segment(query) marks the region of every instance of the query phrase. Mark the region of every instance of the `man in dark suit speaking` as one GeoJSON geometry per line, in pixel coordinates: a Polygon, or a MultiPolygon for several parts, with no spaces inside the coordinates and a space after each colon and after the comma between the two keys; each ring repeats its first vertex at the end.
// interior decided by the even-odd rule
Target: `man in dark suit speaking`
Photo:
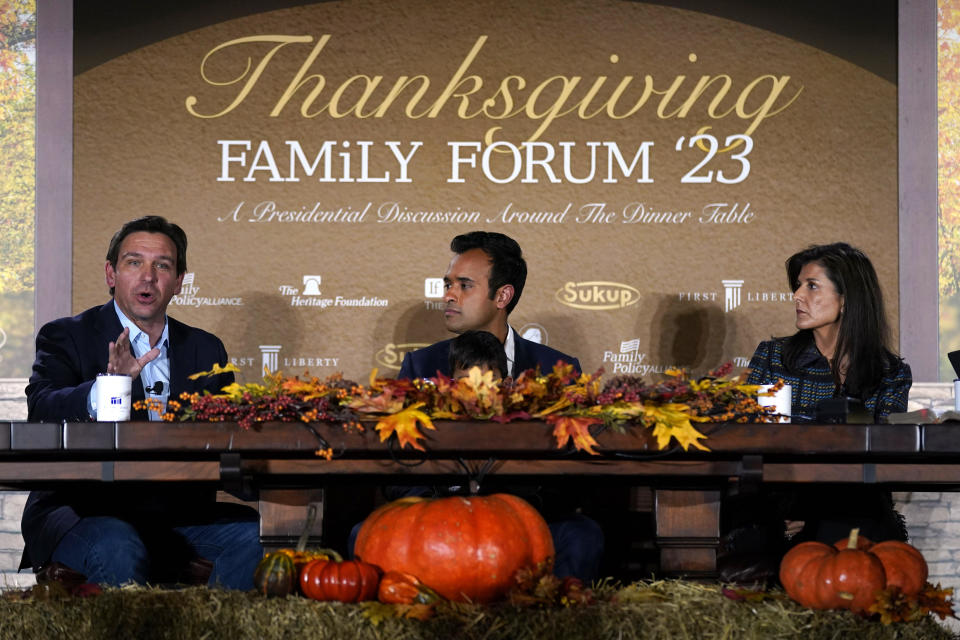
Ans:
{"type": "MultiPolygon", "coordinates": [[[[181,392],[216,393],[234,380],[232,372],[192,381],[187,376],[228,362],[225,347],[216,336],[166,316],[169,300],[179,292],[186,268],[187,237],[181,228],[156,215],[127,222],[110,240],[105,267],[106,282],[114,299],[106,304],[44,325],[36,337],[37,354],[27,392],[29,421],[89,420],[96,415],[96,379],[100,373],[126,374],[133,378],[132,397],[135,401],[149,395],[165,404],[168,398],[178,398],[181,392]]],[[[40,571],[54,562],[85,575],[89,581],[113,585],[127,583],[203,581],[231,588],[252,589],[252,575],[262,553],[256,512],[243,506],[216,504],[214,490],[176,484],[165,488],[110,485],[30,492],[21,523],[26,546],[22,565],[40,571]]],[[[160,419],[156,412],[133,411],[132,420],[160,419]]]]}
{"type": "MultiPolygon", "coordinates": [[[[572,364],[578,374],[581,367],[577,359],[551,348],[522,338],[508,323],[508,316],[519,301],[526,280],[527,268],[519,243],[506,235],[492,232],[475,231],[454,237],[450,247],[455,254],[444,277],[444,322],[449,331],[460,334],[468,330],[480,330],[490,332],[504,344],[510,375],[515,376],[525,370],[538,367],[547,374],[558,361],[572,364]]],[[[449,350],[451,339],[405,354],[398,378],[426,378],[436,376],[437,370],[450,377],[449,350]]]]}
{"type": "MultiPolygon", "coordinates": [[[[527,268],[520,246],[515,240],[501,233],[475,231],[454,237],[450,247],[455,254],[444,277],[444,321],[448,330],[459,335],[470,330],[485,331],[494,335],[504,346],[509,374],[515,377],[525,370],[538,367],[547,374],[558,361],[572,364],[579,375],[580,367],[578,360],[554,349],[522,338],[508,323],[508,316],[519,300],[526,280],[527,268]]],[[[597,577],[604,544],[603,532],[595,521],[581,514],[567,492],[556,491],[548,486],[519,491],[523,497],[535,504],[546,519],[552,535],[556,552],[554,571],[559,576],[574,576],[589,582],[597,577]]],[[[436,376],[437,372],[452,376],[449,354],[451,339],[406,354],[398,378],[426,378],[436,376]]],[[[406,494],[426,494],[428,487],[387,490],[391,498],[406,494]]],[[[513,488],[502,487],[513,492],[513,488]]]]}

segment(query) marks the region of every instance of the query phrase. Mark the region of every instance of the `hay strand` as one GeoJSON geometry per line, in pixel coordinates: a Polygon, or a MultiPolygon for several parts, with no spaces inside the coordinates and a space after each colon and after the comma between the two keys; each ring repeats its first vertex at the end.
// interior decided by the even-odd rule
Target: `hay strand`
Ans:
{"type": "Polygon", "coordinates": [[[720,586],[677,581],[659,581],[633,584],[623,589],[605,585],[604,601],[586,607],[521,609],[510,606],[443,605],[428,622],[390,617],[375,623],[366,615],[364,606],[316,602],[303,598],[267,599],[258,595],[199,587],[180,590],[141,588],[108,589],[98,596],[87,598],[24,599],[9,591],[0,601],[0,640],[47,640],[57,638],[168,640],[243,640],[249,638],[272,640],[321,640],[345,638],[405,640],[426,640],[455,638],[493,640],[570,640],[604,638],[623,640],[767,640],[776,638],[886,640],[945,640],[954,636],[933,618],[885,626],[844,611],[814,612],[782,597],[753,602],[737,602],[722,595],[720,586]]]}

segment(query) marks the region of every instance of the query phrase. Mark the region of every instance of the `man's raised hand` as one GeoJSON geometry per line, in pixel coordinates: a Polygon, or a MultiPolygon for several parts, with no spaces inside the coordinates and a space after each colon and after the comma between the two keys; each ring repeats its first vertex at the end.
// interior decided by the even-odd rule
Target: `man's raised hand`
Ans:
{"type": "Polygon", "coordinates": [[[158,357],[160,353],[159,347],[152,349],[139,358],[135,358],[131,350],[128,328],[124,328],[122,332],[115,342],[110,342],[108,347],[109,351],[107,370],[107,374],[124,374],[136,378],[146,364],[158,357]]]}

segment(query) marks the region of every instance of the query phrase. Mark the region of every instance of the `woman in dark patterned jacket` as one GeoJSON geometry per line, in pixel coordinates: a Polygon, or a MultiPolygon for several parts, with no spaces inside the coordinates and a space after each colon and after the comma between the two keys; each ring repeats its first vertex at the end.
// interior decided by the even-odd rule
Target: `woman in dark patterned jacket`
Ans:
{"type": "MultiPolygon", "coordinates": [[[[861,401],[874,422],[880,422],[891,413],[906,411],[911,379],[910,367],[889,348],[889,332],[880,287],[872,263],[861,251],[844,243],[812,246],[792,256],[786,262],[787,279],[794,293],[797,333],[760,343],[750,362],[749,384],[774,384],[779,379],[792,386],[791,422],[815,422],[819,402],[833,397],[850,398],[861,401]]],[[[888,539],[906,540],[907,532],[901,516],[894,509],[890,493],[875,487],[819,484],[799,489],[765,490],[762,496],[730,496],[724,506],[725,551],[732,556],[749,553],[776,558],[786,546],[809,539],[832,543],[847,536],[851,528],[860,526],[862,534],[876,541],[888,539]]]]}
{"type": "Polygon", "coordinates": [[[788,280],[794,293],[797,334],[760,343],[751,361],[748,382],[754,384],[771,384],[781,379],[792,387],[792,422],[809,422],[815,420],[817,403],[832,397],[850,397],[861,400],[875,422],[880,422],[891,413],[906,411],[908,394],[912,380],[909,366],[888,349],[889,333],[880,287],[872,264],[862,252],[844,243],[812,246],[790,257],[786,264],[788,280]]]}

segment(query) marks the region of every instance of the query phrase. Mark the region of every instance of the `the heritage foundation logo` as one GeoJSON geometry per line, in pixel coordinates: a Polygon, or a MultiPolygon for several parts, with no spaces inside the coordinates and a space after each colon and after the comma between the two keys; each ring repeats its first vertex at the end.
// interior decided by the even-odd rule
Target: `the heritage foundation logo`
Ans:
{"type": "Polygon", "coordinates": [[[323,280],[322,275],[302,275],[302,289],[292,285],[279,285],[278,289],[281,295],[290,297],[290,306],[299,307],[313,307],[321,310],[329,308],[354,308],[358,307],[375,308],[387,307],[389,303],[388,299],[372,296],[363,295],[359,297],[349,297],[342,295],[324,296],[321,287],[323,280]]]}
{"type": "Polygon", "coordinates": [[[186,307],[227,306],[243,306],[243,301],[242,297],[225,297],[199,296],[200,289],[195,282],[195,272],[189,272],[184,274],[180,293],[172,297],[170,304],[186,307]]]}
{"type": "Polygon", "coordinates": [[[272,372],[276,372],[282,369],[293,368],[303,368],[312,369],[329,367],[334,368],[338,366],[340,358],[319,355],[303,356],[298,355],[290,356],[281,356],[282,345],[258,345],[262,355],[262,370],[272,372]]]}
{"type": "Polygon", "coordinates": [[[566,282],[555,294],[556,299],[563,304],[572,308],[590,310],[613,310],[636,304],[640,299],[640,292],[632,286],[620,283],[601,281],[587,281],[583,282],[566,282]]]}
{"type": "Polygon", "coordinates": [[[302,277],[303,287],[302,295],[307,296],[319,296],[322,294],[320,287],[322,280],[322,276],[318,275],[305,275],[302,277]]]}
{"type": "Polygon", "coordinates": [[[640,351],[640,338],[620,342],[618,351],[610,350],[604,351],[602,361],[605,367],[612,367],[612,374],[646,375],[653,373],[662,373],[672,366],[653,363],[648,357],[647,353],[640,351]]]}
{"type": "Polygon", "coordinates": [[[384,368],[396,371],[400,370],[404,356],[409,352],[428,346],[431,343],[388,343],[375,354],[376,363],[384,368]]]}

